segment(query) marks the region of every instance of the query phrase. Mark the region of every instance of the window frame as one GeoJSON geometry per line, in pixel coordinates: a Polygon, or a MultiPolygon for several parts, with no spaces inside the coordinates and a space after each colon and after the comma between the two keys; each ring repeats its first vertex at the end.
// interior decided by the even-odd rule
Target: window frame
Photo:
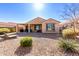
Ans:
{"type": "Polygon", "coordinates": [[[52,23],[48,23],[46,24],[46,31],[52,31],[52,30],[55,31],[55,24],[52,23]],[[49,26],[51,27],[51,30],[48,29],[49,28],[49,26]],[[50,25],[51,25],[51,26],[50,25]]]}

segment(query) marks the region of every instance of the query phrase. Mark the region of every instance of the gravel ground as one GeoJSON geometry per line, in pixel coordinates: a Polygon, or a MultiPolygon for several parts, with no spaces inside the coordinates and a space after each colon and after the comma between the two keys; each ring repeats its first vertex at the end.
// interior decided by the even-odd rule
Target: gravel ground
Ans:
{"type": "Polygon", "coordinates": [[[32,47],[25,47],[25,48],[20,46],[19,41],[20,43],[20,37],[16,38],[18,39],[13,39],[5,40],[0,42],[0,56],[61,56],[66,55],[64,56],[69,55],[79,55],[77,54],[68,54],[61,51],[58,47],[58,40],[56,40],[51,38],[47,38],[39,37],[41,38],[36,37],[32,37],[33,40],[32,47]]]}
{"type": "Polygon", "coordinates": [[[57,40],[53,40],[46,38],[39,38],[33,37],[33,40],[32,47],[27,47],[25,48],[20,46],[19,41],[21,40],[19,38],[15,39],[11,39],[0,42],[0,55],[11,56],[15,56],[13,55],[17,56],[16,55],[20,56],[29,55],[37,55],[35,56],[42,55],[61,55],[60,51],[59,53],[58,51],[56,41],[57,43],[57,40]]]}

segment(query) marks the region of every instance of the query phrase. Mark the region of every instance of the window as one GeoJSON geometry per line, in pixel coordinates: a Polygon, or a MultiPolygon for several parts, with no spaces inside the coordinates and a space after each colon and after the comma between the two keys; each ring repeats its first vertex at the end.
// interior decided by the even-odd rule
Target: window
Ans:
{"type": "Polygon", "coordinates": [[[40,25],[35,25],[35,30],[39,30],[40,29],[40,25]]]}
{"type": "Polygon", "coordinates": [[[51,23],[47,23],[49,24],[46,24],[46,27],[47,31],[55,30],[55,25],[51,23]]]}

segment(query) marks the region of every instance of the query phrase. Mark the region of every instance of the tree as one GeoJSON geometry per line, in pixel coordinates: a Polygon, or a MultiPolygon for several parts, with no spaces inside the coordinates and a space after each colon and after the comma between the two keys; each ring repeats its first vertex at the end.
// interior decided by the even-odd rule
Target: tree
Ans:
{"type": "Polygon", "coordinates": [[[77,19],[78,21],[79,15],[79,4],[66,4],[64,7],[63,11],[61,16],[62,16],[63,19],[68,20],[69,20],[70,23],[73,24],[73,28],[75,33],[76,23],[77,19]]]}

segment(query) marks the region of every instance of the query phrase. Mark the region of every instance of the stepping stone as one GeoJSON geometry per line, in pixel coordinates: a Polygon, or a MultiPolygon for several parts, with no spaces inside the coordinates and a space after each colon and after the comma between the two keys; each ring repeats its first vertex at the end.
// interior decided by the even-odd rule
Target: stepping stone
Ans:
{"type": "Polygon", "coordinates": [[[3,40],[5,39],[0,37],[0,41],[3,40]]]}
{"type": "Polygon", "coordinates": [[[76,36],[77,39],[79,39],[79,36],[76,36]]]}

